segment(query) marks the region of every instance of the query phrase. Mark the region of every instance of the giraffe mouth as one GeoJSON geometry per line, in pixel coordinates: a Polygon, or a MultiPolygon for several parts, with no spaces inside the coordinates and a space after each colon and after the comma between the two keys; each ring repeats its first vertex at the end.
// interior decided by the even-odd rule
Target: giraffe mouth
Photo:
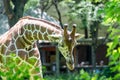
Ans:
{"type": "Polygon", "coordinates": [[[66,64],[68,68],[68,69],[73,70],[74,70],[74,64],[68,63],[66,63],[66,64]]]}

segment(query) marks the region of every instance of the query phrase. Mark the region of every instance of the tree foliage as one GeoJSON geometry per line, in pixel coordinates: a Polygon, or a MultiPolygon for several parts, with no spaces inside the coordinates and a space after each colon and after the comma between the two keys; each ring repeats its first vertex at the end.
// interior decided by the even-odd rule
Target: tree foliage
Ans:
{"type": "Polygon", "coordinates": [[[109,24],[111,25],[108,31],[110,32],[109,38],[110,40],[108,44],[107,44],[108,46],[107,55],[110,59],[110,61],[109,66],[111,67],[111,71],[115,72],[116,73],[113,77],[113,80],[119,80],[120,78],[120,45],[119,40],[120,42],[120,37],[119,33],[120,35],[120,30],[119,26],[120,22],[120,10],[119,12],[120,6],[120,1],[118,0],[110,0],[110,1],[106,3],[105,10],[106,14],[105,12],[106,16],[105,14],[105,23],[109,24]],[[115,26],[112,24],[116,24],[117,22],[117,25],[115,26]]]}
{"type": "Polygon", "coordinates": [[[39,6],[39,4],[40,0],[27,0],[29,1],[25,4],[24,8],[24,12],[29,9],[34,8],[39,6]]]}
{"type": "Polygon", "coordinates": [[[120,7],[120,1],[118,0],[109,0],[111,1],[107,2],[105,6],[106,6],[105,9],[105,13],[106,17],[105,18],[105,22],[111,24],[109,23],[119,22],[120,24],[120,9],[119,11],[120,7]]]}

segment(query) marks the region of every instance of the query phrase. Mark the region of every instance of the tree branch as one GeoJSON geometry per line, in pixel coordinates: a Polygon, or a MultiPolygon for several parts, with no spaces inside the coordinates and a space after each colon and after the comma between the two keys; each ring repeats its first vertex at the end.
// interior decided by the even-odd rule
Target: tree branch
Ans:
{"type": "Polygon", "coordinates": [[[58,14],[60,24],[62,29],[63,29],[62,19],[61,18],[61,14],[58,8],[58,0],[53,0],[53,3],[55,7],[58,14]]]}
{"type": "Polygon", "coordinates": [[[3,0],[5,11],[5,13],[8,17],[10,19],[13,17],[14,13],[12,9],[12,6],[10,4],[10,0],[3,0]]]}
{"type": "Polygon", "coordinates": [[[47,10],[53,5],[52,2],[49,6],[49,0],[42,0],[44,1],[40,0],[41,7],[40,5],[41,11],[41,19],[43,15],[44,10],[45,11],[47,12],[47,10]]]}
{"type": "Polygon", "coordinates": [[[41,11],[41,18],[43,18],[43,13],[48,5],[49,1],[50,0],[47,0],[47,2],[44,0],[40,0],[40,2],[38,2],[42,5],[40,5],[41,11]]]}
{"type": "MultiPolygon", "coordinates": [[[[111,31],[107,32],[107,33],[104,40],[103,44],[104,44],[109,41],[108,39],[110,34],[111,34],[112,31],[111,31]]],[[[118,23],[114,23],[112,27],[112,28],[116,28],[115,29],[119,27],[119,24],[118,23]]]]}

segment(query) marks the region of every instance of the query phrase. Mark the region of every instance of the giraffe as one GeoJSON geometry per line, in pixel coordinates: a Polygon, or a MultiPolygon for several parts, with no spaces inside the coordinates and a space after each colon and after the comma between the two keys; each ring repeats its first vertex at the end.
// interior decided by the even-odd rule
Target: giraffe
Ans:
{"type": "MultiPolygon", "coordinates": [[[[75,69],[74,68],[74,58],[72,52],[76,42],[76,38],[80,37],[80,35],[76,33],[76,25],[74,24],[71,32],[67,30],[68,25],[64,25],[64,29],[63,29],[59,26],[48,21],[41,19],[34,18],[34,17],[27,16],[22,18],[12,27],[12,28],[2,35],[0,37],[0,54],[9,55],[11,53],[15,53],[16,56],[20,56],[22,58],[27,60],[29,57],[33,56],[37,58],[37,62],[36,66],[37,66],[41,69],[35,74],[41,77],[41,78],[43,77],[42,74],[41,65],[40,54],[36,44],[37,39],[38,40],[47,40],[53,42],[57,42],[58,44],[58,48],[61,52],[61,53],[64,57],[66,61],[67,67],[71,70],[75,69]]],[[[0,62],[2,62],[2,60],[0,57],[0,62]]]]}

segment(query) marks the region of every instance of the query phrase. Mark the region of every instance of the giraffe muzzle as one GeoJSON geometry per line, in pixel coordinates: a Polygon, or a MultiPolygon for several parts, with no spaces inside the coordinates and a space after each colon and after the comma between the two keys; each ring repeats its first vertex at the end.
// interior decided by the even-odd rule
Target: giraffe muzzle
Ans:
{"type": "Polygon", "coordinates": [[[68,69],[73,70],[74,70],[74,61],[67,61],[66,64],[68,68],[68,69]]]}
{"type": "Polygon", "coordinates": [[[74,70],[74,64],[72,64],[66,63],[66,64],[68,68],[68,69],[73,70],[74,70]]]}

